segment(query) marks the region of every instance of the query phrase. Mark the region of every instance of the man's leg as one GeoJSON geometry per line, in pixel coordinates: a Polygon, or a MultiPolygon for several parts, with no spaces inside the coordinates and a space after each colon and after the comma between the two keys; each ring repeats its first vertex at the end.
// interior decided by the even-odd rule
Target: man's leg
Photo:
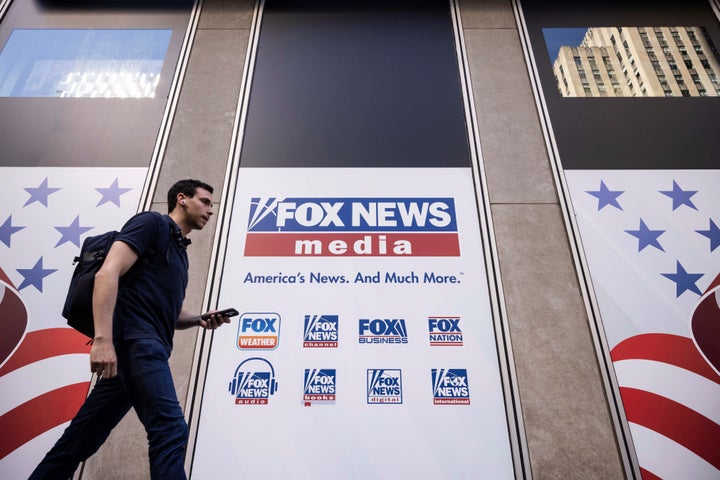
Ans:
{"type": "Polygon", "coordinates": [[[29,480],[50,479],[64,480],[70,478],[79,464],[95,453],[108,437],[111,431],[129,410],[130,402],[117,378],[99,380],[82,406],[61,437],[47,454],[31,475],[29,480]]]}
{"type": "Polygon", "coordinates": [[[119,353],[119,364],[126,367],[119,370],[119,376],[136,411],[147,432],[149,443],[149,452],[151,475],[152,479],[186,479],[184,468],[185,451],[188,439],[188,428],[177,398],[168,362],[169,353],[159,341],[140,339],[124,342],[119,353]]]}

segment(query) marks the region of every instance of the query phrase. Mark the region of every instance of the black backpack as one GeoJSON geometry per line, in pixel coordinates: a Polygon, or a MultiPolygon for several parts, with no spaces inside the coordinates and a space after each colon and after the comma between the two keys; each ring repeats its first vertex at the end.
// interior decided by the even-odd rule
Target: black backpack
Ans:
{"type": "MultiPolygon", "coordinates": [[[[94,338],[94,323],[92,307],[92,301],[95,275],[99,270],[119,232],[114,230],[96,236],[86,237],[81,246],[80,254],[74,258],[75,268],[71,278],[62,314],[69,326],[90,338],[94,338]]],[[[120,287],[132,275],[136,275],[143,265],[147,264],[150,259],[161,249],[151,248],[137,260],[135,264],[120,280],[120,287]]],[[[170,235],[168,234],[161,248],[164,248],[169,240],[170,235]]],[[[167,222],[163,218],[163,223],[167,222]]]]}

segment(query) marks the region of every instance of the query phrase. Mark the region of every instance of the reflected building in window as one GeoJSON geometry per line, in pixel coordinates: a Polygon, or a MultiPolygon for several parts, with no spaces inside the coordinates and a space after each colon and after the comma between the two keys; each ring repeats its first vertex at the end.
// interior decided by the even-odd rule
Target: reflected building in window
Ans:
{"type": "Polygon", "coordinates": [[[563,97],[601,97],[605,96],[628,97],[720,96],[720,64],[717,51],[703,27],[594,27],[588,28],[579,46],[560,46],[553,68],[559,90],[563,97]]]}

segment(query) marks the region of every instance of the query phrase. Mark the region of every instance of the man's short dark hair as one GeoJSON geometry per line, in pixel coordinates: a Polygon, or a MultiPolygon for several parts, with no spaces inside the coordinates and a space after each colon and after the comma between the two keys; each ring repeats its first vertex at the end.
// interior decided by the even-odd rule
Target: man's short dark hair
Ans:
{"type": "Polygon", "coordinates": [[[167,195],[168,205],[168,212],[172,212],[177,204],[177,197],[178,193],[182,193],[188,197],[192,198],[195,194],[198,187],[206,190],[210,193],[213,193],[213,187],[201,181],[193,179],[185,179],[176,182],[169,190],[167,195]]]}

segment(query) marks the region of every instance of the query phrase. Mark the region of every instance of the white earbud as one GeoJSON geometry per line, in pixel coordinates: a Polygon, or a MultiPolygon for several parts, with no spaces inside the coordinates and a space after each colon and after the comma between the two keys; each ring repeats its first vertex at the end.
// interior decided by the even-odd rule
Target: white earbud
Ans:
{"type": "Polygon", "coordinates": [[[185,200],[181,200],[181,204],[184,205],[186,205],[186,201],[185,200]]]}

